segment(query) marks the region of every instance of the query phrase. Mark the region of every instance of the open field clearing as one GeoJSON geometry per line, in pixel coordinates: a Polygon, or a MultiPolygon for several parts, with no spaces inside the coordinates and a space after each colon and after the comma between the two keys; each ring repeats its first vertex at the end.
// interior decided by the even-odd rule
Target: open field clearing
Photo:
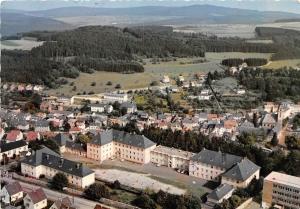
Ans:
{"type": "Polygon", "coordinates": [[[163,183],[150,177],[150,176],[145,174],[141,174],[124,171],[112,169],[97,169],[93,170],[95,171],[96,178],[105,180],[106,181],[113,182],[117,179],[121,184],[139,189],[150,189],[157,192],[161,190],[174,194],[176,194],[180,195],[185,193],[187,191],[184,189],[182,189],[169,184],[163,183]]]}
{"type": "Polygon", "coordinates": [[[264,53],[244,53],[235,52],[231,53],[206,53],[207,62],[194,64],[181,64],[184,63],[189,63],[193,61],[201,59],[202,58],[179,58],[175,61],[165,62],[161,62],[153,65],[149,60],[146,60],[145,71],[144,73],[125,74],[109,72],[97,71],[92,74],[81,73],[79,77],[75,79],[68,79],[69,83],[74,82],[74,86],[69,84],[64,85],[58,89],[47,90],[49,94],[59,95],[63,94],[69,96],[84,92],[89,93],[102,93],[108,91],[114,91],[117,84],[121,85],[122,89],[136,89],[148,87],[152,81],[160,81],[164,75],[168,75],[172,79],[176,78],[177,76],[181,74],[188,79],[192,77],[195,73],[221,70],[219,64],[222,59],[231,58],[264,58],[269,59],[272,54],[264,53]],[[106,85],[109,80],[113,83],[110,86],[106,85]],[[91,86],[91,82],[96,82],[96,86],[91,86]],[[76,92],[71,90],[76,86],[76,92]]]}
{"type": "Polygon", "coordinates": [[[265,64],[264,68],[277,69],[285,67],[299,67],[300,69],[300,59],[293,59],[289,60],[284,60],[274,61],[270,61],[266,66],[265,64]]]}
{"type": "Polygon", "coordinates": [[[258,27],[275,27],[287,29],[300,30],[300,23],[298,22],[285,22],[283,23],[278,23],[258,24],[260,25],[252,24],[207,24],[191,25],[185,26],[187,25],[171,25],[174,27],[174,31],[180,32],[193,33],[202,33],[208,35],[215,35],[221,37],[233,37],[237,36],[243,38],[255,38],[255,28],[258,27]]]}
{"type": "Polygon", "coordinates": [[[1,41],[1,49],[13,50],[15,49],[26,50],[30,50],[34,47],[35,47],[39,46],[43,44],[43,41],[24,40],[4,40],[6,41],[1,41]]]}

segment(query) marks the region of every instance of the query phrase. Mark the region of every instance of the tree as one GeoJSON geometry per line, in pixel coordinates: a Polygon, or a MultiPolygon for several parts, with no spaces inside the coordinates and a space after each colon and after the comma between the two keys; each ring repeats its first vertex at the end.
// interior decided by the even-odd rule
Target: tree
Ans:
{"type": "Polygon", "coordinates": [[[79,142],[85,145],[89,142],[90,142],[91,138],[87,135],[81,134],[79,134],[77,139],[78,141],[79,142]]]}
{"type": "Polygon", "coordinates": [[[300,140],[299,140],[294,136],[286,136],[285,143],[288,149],[299,149],[300,147],[300,140]]]}
{"type": "Polygon", "coordinates": [[[68,179],[65,174],[61,173],[57,173],[52,179],[50,182],[51,187],[54,189],[62,191],[64,187],[67,187],[69,183],[68,180],[68,179]]]}
{"type": "Polygon", "coordinates": [[[277,133],[274,133],[272,138],[271,141],[272,146],[277,146],[278,144],[278,142],[277,133]]]}
{"type": "Polygon", "coordinates": [[[120,189],[121,187],[121,185],[119,181],[117,180],[116,179],[113,183],[113,188],[116,189],[120,189]]]}
{"type": "Polygon", "coordinates": [[[142,194],[133,201],[133,204],[138,207],[145,209],[156,209],[157,207],[155,203],[148,195],[144,194],[142,194]]]}
{"type": "Polygon", "coordinates": [[[95,184],[91,184],[84,192],[85,196],[90,199],[94,200],[98,200],[102,198],[109,198],[110,196],[110,192],[108,187],[103,184],[97,183],[93,183],[95,184]]]}
{"type": "Polygon", "coordinates": [[[241,198],[240,197],[236,195],[232,195],[230,199],[229,200],[231,204],[233,207],[233,208],[237,208],[241,203],[241,198]]]}
{"type": "Polygon", "coordinates": [[[39,109],[40,107],[41,102],[42,104],[42,97],[38,94],[36,93],[32,95],[32,97],[31,101],[35,106],[35,107],[39,109]]]}

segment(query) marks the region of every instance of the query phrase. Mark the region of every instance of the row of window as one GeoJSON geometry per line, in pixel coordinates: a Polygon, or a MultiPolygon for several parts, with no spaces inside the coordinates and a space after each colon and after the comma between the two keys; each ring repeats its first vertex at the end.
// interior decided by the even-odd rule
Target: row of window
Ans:
{"type": "Polygon", "coordinates": [[[288,191],[296,193],[300,193],[300,190],[296,189],[294,189],[284,186],[276,184],[274,184],[273,187],[275,188],[279,188],[279,189],[288,191]]]}

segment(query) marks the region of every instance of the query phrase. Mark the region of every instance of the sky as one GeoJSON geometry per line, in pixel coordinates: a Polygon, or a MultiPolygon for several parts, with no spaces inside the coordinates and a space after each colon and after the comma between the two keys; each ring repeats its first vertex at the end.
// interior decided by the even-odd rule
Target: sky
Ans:
{"type": "Polygon", "coordinates": [[[151,5],[170,6],[183,6],[199,4],[207,4],[214,5],[237,8],[250,9],[258,10],[263,11],[283,11],[287,12],[300,13],[300,0],[1,0],[1,8],[9,9],[28,10],[42,10],[54,8],[73,6],[103,7],[124,7],[147,6],[151,5]]]}

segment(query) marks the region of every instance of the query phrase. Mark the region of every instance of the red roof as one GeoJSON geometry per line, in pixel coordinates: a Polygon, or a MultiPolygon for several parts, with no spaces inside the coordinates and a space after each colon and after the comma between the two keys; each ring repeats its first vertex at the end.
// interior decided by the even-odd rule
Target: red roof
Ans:
{"type": "Polygon", "coordinates": [[[102,206],[98,204],[93,208],[96,209],[109,209],[109,208],[102,206]]]}
{"type": "Polygon", "coordinates": [[[82,130],[78,127],[74,127],[70,128],[69,132],[80,132],[82,130]]]}
{"type": "Polygon", "coordinates": [[[21,133],[20,130],[11,130],[11,131],[7,133],[6,140],[12,141],[16,141],[17,138],[20,133],[21,133]]]}
{"type": "Polygon", "coordinates": [[[38,133],[33,131],[28,131],[30,132],[27,132],[26,136],[26,140],[29,141],[33,141],[37,139],[38,139],[39,135],[38,133]]]}
{"type": "Polygon", "coordinates": [[[30,198],[34,204],[38,203],[46,199],[47,199],[47,198],[42,188],[40,188],[36,190],[28,193],[28,194],[30,198]]]}

